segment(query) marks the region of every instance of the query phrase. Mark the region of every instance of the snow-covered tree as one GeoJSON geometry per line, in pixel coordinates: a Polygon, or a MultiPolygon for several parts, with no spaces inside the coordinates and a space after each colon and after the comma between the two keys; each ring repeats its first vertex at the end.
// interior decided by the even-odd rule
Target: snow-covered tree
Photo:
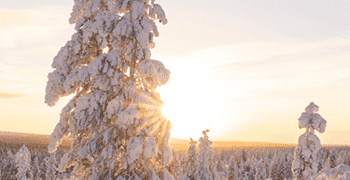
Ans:
{"type": "Polygon", "coordinates": [[[224,160],[218,159],[216,161],[215,159],[214,170],[215,176],[215,180],[228,180],[229,174],[228,170],[228,166],[226,165],[224,160]]]}
{"type": "Polygon", "coordinates": [[[238,178],[238,172],[239,168],[236,160],[234,156],[232,155],[231,155],[229,160],[228,167],[228,179],[230,180],[234,180],[238,178]]]}
{"type": "Polygon", "coordinates": [[[254,180],[266,180],[267,177],[266,170],[263,163],[263,159],[258,160],[260,161],[255,161],[255,169],[256,173],[254,177],[254,180]]]}
{"type": "Polygon", "coordinates": [[[45,161],[46,168],[45,179],[48,180],[56,180],[56,174],[58,170],[56,164],[57,164],[56,162],[55,153],[50,153],[50,155],[46,157],[44,161],[45,161]]]}
{"type": "Polygon", "coordinates": [[[283,152],[278,152],[276,151],[271,162],[269,172],[269,177],[273,179],[283,179],[283,177],[285,177],[286,172],[283,170],[285,169],[284,164],[285,166],[284,161],[283,152]]]}
{"type": "Polygon", "coordinates": [[[338,163],[338,155],[337,151],[334,147],[332,148],[331,148],[327,159],[326,160],[325,164],[324,165],[324,169],[331,169],[336,167],[338,163]]]}
{"type": "Polygon", "coordinates": [[[278,158],[279,156],[275,153],[273,157],[269,166],[269,175],[268,177],[272,179],[276,179],[278,174],[279,174],[280,169],[278,168],[277,168],[279,164],[278,163],[278,158]]]}
{"type": "Polygon", "coordinates": [[[30,179],[32,178],[31,173],[31,164],[30,166],[31,158],[31,154],[25,145],[23,143],[23,145],[20,149],[15,155],[16,159],[17,172],[16,176],[18,180],[25,180],[30,179]],[[29,177],[26,176],[28,175],[29,177]]]}
{"type": "Polygon", "coordinates": [[[41,169],[39,165],[39,161],[37,156],[36,158],[35,156],[33,166],[32,165],[33,176],[33,180],[41,180],[41,173],[42,175],[41,169]]]}
{"type": "Polygon", "coordinates": [[[7,157],[5,161],[6,162],[1,162],[5,165],[3,165],[2,174],[3,179],[10,180],[16,180],[17,169],[16,164],[16,158],[13,154],[11,150],[8,150],[7,153],[7,157]]]}
{"type": "Polygon", "coordinates": [[[177,180],[188,180],[186,167],[187,157],[188,156],[184,155],[181,157],[181,163],[179,171],[179,176],[178,174],[177,180]]]}
{"type": "Polygon", "coordinates": [[[207,132],[209,132],[208,128],[207,130],[205,130],[201,133],[205,136],[204,137],[200,137],[199,142],[199,155],[198,159],[199,169],[199,179],[204,180],[212,180],[215,178],[214,175],[214,170],[212,161],[213,159],[213,151],[211,147],[210,146],[212,143],[209,139],[207,132]]]}
{"type": "Polygon", "coordinates": [[[45,102],[50,106],[54,106],[61,96],[75,95],[62,110],[59,122],[50,138],[49,152],[54,152],[65,136],[73,140],[70,151],[63,156],[58,169],[63,172],[67,167],[74,166],[73,174],[79,179],[97,179],[102,180],[107,178],[128,179],[174,179],[165,168],[171,161],[172,155],[168,142],[171,124],[161,113],[162,102],[156,88],[166,83],[169,79],[170,71],[165,68],[162,62],[151,59],[151,53],[150,49],[154,47],[153,37],[159,36],[155,20],[159,20],[162,24],[166,24],[167,20],[162,7],[153,0],[75,0],[69,23],[74,24],[76,32],[54,59],[52,66],[55,70],[49,74],[46,89],[45,102]]]}
{"type": "Polygon", "coordinates": [[[185,166],[187,173],[187,177],[191,180],[197,180],[198,178],[198,157],[196,147],[197,142],[190,138],[190,145],[187,151],[187,156],[185,164],[185,166]]]}
{"type": "Polygon", "coordinates": [[[318,163],[317,158],[317,153],[321,147],[320,141],[318,137],[314,133],[314,129],[321,133],[325,132],[326,122],[317,112],[319,107],[312,102],[305,108],[306,113],[304,111],[299,119],[299,128],[306,128],[306,132],[299,137],[298,144],[294,151],[294,159],[292,163],[293,178],[299,180],[307,180],[311,177],[316,174],[317,170],[318,163]]]}
{"type": "Polygon", "coordinates": [[[341,150],[338,155],[337,160],[338,158],[337,165],[347,164],[345,163],[347,163],[348,155],[346,150],[341,150]]]}
{"type": "Polygon", "coordinates": [[[324,169],[312,177],[311,176],[311,180],[349,180],[350,178],[350,168],[348,165],[342,164],[343,165],[339,165],[331,169],[324,169]]]}
{"type": "Polygon", "coordinates": [[[242,176],[243,174],[243,179],[249,180],[254,178],[254,176],[256,173],[255,174],[254,169],[252,165],[251,159],[249,157],[249,159],[241,164],[241,168],[240,171],[242,176]]]}
{"type": "Polygon", "coordinates": [[[173,175],[174,179],[178,179],[180,173],[181,167],[181,160],[179,156],[180,156],[178,151],[173,150],[173,161],[169,164],[167,168],[171,170],[168,171],[173,175]]]}
{"type": "Polygon", "coordinates": [[[293,179],[292,164],[293,158],[293,154],[289,152],[288,151],[284,158],[284,175],[287,180],[289,180],[293,179]]]}

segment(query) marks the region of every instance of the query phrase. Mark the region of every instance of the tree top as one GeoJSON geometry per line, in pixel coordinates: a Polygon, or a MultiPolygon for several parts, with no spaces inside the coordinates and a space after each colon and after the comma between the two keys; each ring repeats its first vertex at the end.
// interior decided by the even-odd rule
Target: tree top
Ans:
{"type": "Polygon", "coordinates": [[[314,102],[311,102],[305,109],[306,112],[310,113],[314,113],[318,112],[319,106],[318,107],[315,103],[314,105],[314,102]]]}

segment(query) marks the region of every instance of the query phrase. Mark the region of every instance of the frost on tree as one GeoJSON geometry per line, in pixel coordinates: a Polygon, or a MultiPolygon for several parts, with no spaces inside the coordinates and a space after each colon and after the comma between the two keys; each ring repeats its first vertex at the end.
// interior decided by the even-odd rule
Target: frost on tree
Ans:
{"type": "Polygon", "coordinates": [[[187,159],[185,163],[185,168],[187,172],[187,178],[190,180],[197,180],[198,176],[198,157],[196,147],[197,142],[190,138],[190,145],[187,152],[187,159]]]}
{"type": "Polygon", "coordinates": [[[254,180],[266,180],[266,170],[263,163],[263,159],[259,159],[261,160],[256,160],[255,162],[255,166],[256,174],[254,176],[254,180]]]}
{"type": "Polygon", "coordinates": [[[45,178],[48,180],[56,180],[56,175],[57,171],[55,154],[56,152],[50,154],[48,154],[50,155],[46,157],[44,161],[45,161],[46,169],[45,178]]]}
{"type": "Polygon", "coordinates": [[[299,180],[309,180],[312,176],[316,174],[317,170],[318,163],[317,158],[317,152],[320,150],[321,146],[319,138],[314,134],[314,129],[321,133],[325,132],[326,122],[317,112],[319,107],[312,102],[305,108],[305,112],[303,112],[301,116],[298,120],[299,120],[299,128],[306,128],[306,132],[299,137],[298,144],[294,151],[294,159],[292,163],[293,178],[299,180]]]}
{"type": "Polygon", "coordinates": [[[199,139],[199,155],[198,159],[199,169],[198,176],[199,174],[199,179],[204,180],[212,180],[216,177],[214,177],[213,151],[211,147],[209,146],[213,143],[209,140],[208,134],[206,133],[210,131],[208,129],[204,131],[201,133],[205,136],[199,139]]]}
{"type": "Polygon", "coordinates": [[[165,68],[162,62],[151,59],[151,50],[155,45],[152,38],[159,35],[155,21],[157,20],[163,24],[168,23],[162,7],[153,0],[75,0],[69,23],[74,24],[76,32],[56,56],[53,61],[52,66],[55,70],[49,74],[46,89],[45,102],[50,106],[54,106],[59,98],[73,94],[74,96],[62,110],[59,121],[50,137],[49,151],[54,152],[65,136],[73,140],[70,152],[64,155],[59,166],[60,172],[74,165],[73,176],[79,179],[95,179],[101,180],[110,178],[125,179],[173,179],[165,167],[172,161],[172,155],[168,142],[171,124],[161,113],[162,102],[156,88],[166,83],[169,79],[170,71],[165,68]]]}
{"type": "Polygon", "coordinates": [[[3,168],[2,171],[2,175],[3,179],[10,180],[14,180],[18,179],[16,177],[18,170],[17,172],[16,161],[16,157],[12,154],[11,150],[8,150],[7,152],[7,156],[6,160],[1,163],[3,168]]]}
{"type": "Polygon", "coordinates": [[[313,177],[312,176],[312,180],[349,180],[350,178],[350,168],[348,165],[342,164],[343,165],[339,165],[331,169],[324,169],[318,173],[318,174],[313,177]]]}
{"type": "Polygon", "coordinates": [[[39,161],[37,155],[34,160],[33,166],[32,170],[33,168],[33,180],[39,180],[42,178],[40,177],[42,172],[41,173],[41,169],[39,165],[39,161]]]}
{"type": "Polygon", "coordinates": [[[18,170],[16,176],[18,180],[26,180],[32,177],[28,177],[27,179],[27,175],[30,176],[31,168],[30,161],[31,163],[31,155],[29,151],[24,144],[23,145],[20,149],[15,155],[16,159],[16,163],[17,169],[18,170]]]}

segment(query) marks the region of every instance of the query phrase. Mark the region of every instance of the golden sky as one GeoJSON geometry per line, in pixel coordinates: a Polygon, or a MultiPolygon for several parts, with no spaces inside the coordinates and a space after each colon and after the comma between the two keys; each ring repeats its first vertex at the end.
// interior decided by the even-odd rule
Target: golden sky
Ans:
{"type": "MultiPolygon", "coordinates": [[[[317,133],[322,143],[350,143],[346,136],[350,136],[350,22],[345,18],[350,16],[350,5],[342,1],[331,1],[322,0],[315,3],[282,0],[224,1],[195,0],[191,1],[182,0],[174,1],[156,0],[164,7],[169,23],[164,26],[157,23],[160,34],[155,40],[156,45],[152,52],[152,59],[161,60],[171,72],[170,81],[158,89],[164,104],[163,111],[172,123],[171,136],[187,140],[191,137],[197,140],[201,135],[202,130],[210,129],[209,136],[211,140],[234,141],[259,141],[297,143],[298,137],[306,130],[298,128],[298,119],[308,104],[313,102],[320,107],[319,113],[327,122],[326,132],[322,134],[317,133]]],[[[16,0],[0,5],[0,131],[11,131],[44,134],[50,134],[58,122],[61,109],[68,102],[69,97],[61,99],[55,107],[48,107],[44,102],[47,74],[52,71],[51,63],[61,47],[69,40],[74,31],[74,26],[68,23],[73,1],[67,0],[56,2],[40,0],[30,4],[23,0],[16,0]]]]}

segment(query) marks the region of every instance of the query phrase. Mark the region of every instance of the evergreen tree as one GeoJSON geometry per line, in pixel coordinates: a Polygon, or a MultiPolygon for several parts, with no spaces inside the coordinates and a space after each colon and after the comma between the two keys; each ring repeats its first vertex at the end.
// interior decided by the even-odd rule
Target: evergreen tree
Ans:
{"type": "Polygon", "coordinates": [[[285,169],[284,164],[285,166],[284,159],[284,155],[283,157],[282,152],[275,152],[275,154],[272,161],[270,168],[270,172],[269,177],[275,180],[282,179],[284,179],[285,176],[285,172],[283,170],[285,169]]]}
{"type": "Polygon", "coordinates": [[[258,160],[260,161],[256,161],[255,167],[256,173],[254,177],[254,180],[266,180],[267,177],[266,170],[263,163],[263,159],[258,160]]]}
{"type": "Polygon", "coordinates": [[[320,141],[318,137],[314,133],[315,129],[321,133],[325,132],[326,122],[317,112],[319,107],[312,102],[305,108],[305,112],[303,112],[301,116],[298,120],[299,120],[299,128],[306,128],[306,132],[299,137],[298,144],[294,151],[294,160],[292,163],[292,168],[294,179],[299,180],[309,180],[312,176],[316,174],[317,170],[318,163],[317,158],[317,153],[321,147],[320,141]]]}
{"type": "Polygon", "coordinates": [[[190,138],[190,145],[187,152],[187,159],[185,163],[185,167],[187,172],[187,177],[191,180],[197,180],[198,176],[198,160],[196,146],[197,142],[190,138]]]}
{"type": "Polygon", "coordinates": [[[31,159],[31,155],[26,146],[23,143],[23,145],[20,149],[16,154],[15,156],[16,158],[16,163],[17,169],[18,171],[16,175],[17,179],[18,180],[25,180],[30,179],[32,178],[31,173],[31,164],[30,166],[31,159]],[[26,176],[28,175],[29,177],[26,176]]]}
{"type": "Polygon", "coordinates": [[[270,163],[268,157],[268,152],[265,148],[264,153],[261,154],[260,158],[262,159],[262,163],[266,171],[266,178],[270,177],[268,176],[269,174],[269,165],[270,163]]]}
{"type": "Polygon", "coordinates": [[[331,150],[330,148],[330,152],[326,160],[324,169],[331,169],[336,167],[338,163],[337,154],[337,152],[335,148],[332,148],[331,150]]]}
{"type": "Polygon", "coordinates": [[[228,170],[228,166],[226,165],[224,160],[221,160],[219,157],[216,161],[214,166],[215,166],[214,170],[215,174],[215,180],[228,180],[229,174],[228,170]]]}
{"type": "Polygon", "coordinates": [[[39,162],[38,157],[35,157],[33,165],[33,180],[41,180],[41,173],[42,175],[41,169],[39,165],[39,162]]]}
{"type": "Polygon", "coordinates": [[[322,169],[325,169],[330,170],[331,169],[330,164],[329,158],[328,158],[330,154],[328,151],[328,149],[326,149],[322,160],[322,169]]]}
{"type": "Polygon", "coordinates": [[[229,174],[228,177],[229,180],[234,180],[238,178],[239,168],[239,167],[235,158],[232,154],[229,161],[228,174],[229,174]]]}
{"type": "Polygon", "coordinates": [[[293,154],[289,152],[288,151],[285,157],[284,166],[284,177],[289,180],[293,179],[292,164],[293,158],[293,154]]]}
{"type": "Polygon", "coordinates": [[[181,157],[181,161],[179,173],[177,180],[188,180],[187,173],[186,164],[187,160],[187,156],[185,155],[181,157]]]}
{"type": "Polygon", "coordinates": [[[51,153],[50,155],[45,158],[46,171],[45,175],[45,179],[48,180],[56,180],[56,176],[57,170],[56,164],[55,153],[51,153]]]}
{"type": "Polygon", "coordinates": [[[62,110],[60,120],[50,138],[49,152],[54,152],[64,137],[68,137],[73,140],[70,151],[64,155],[61,161],[59,170],[63,171],[67,168],[74,165],[73,178],[100,180],[109,178],[126,179],[173,179],[165,167],[172,161],[172,155],[168,142],[171,124],[161,113],[162,102],[156,88],[166,83],[169,79],[170,71],[165,68],[162,62],[150,59],[151,55],[150,49],[154,47],[153,37],[159,35],[155,21],[166,24],[167,20],[161,6],[152,0],[75,0],[69,23],[74,24],[76,32],[54,59],[52,66],[55,70],[49,74],[46,89],[45,102],[50,106],[54,106],[61,96],[75,95],[62,110]]]}
{"type": "Polygon", "coordinates": [[[269,175],[268,177],[274,180],[278,178],[278,174],[280,173],[278,166],[279,166],[278,161],[278,155],[276,153],[275,151],[275,153],[270,164],[269,169],[269,175]]]}
{"type": "Polygon", "coordinates": [[[241,172],[240,174],[242,175],[243,179],[247,179],[248,180],[253,179],[255,174],[254,169],[251,165],[251,163],[250,159],[247,159],[246,161],[241,164],[241,168],[240,172],[241,172]]]}
{"type": "Polygon", "coordinates": [[[213,163],[212,165],[213,155],[212,149],[210,146],[212,143],[206,133],[210,131],[208,129],[204,131],[201,133],[205,136],[203,137],[201,137],[199,141],[199,155],[198,159],[199,167],[199,179],[204,180],[213,180],[214,178],[213,163]]]}
{"type": "Polygon", "coordinates": [[[346,180],[350,179],[350,168],[348,165],[342,164],[343,165],[339,165],[331,169],[325,169],[321,171],[313,177],[312,176],[311,180],[346,180]]]}
{"type": "Polygon", "coordinates": [[[178,152],[174,151],[173,152],[173,160],[168,167],[170,167],[172,170],[172,172],[168,171],[173,175],[174,179],[178,179],[180,173],[181,167],[181,160],[179,156],[180,156],[178,152]]]}
{"type": "Polygon", "coordinates": [[[347,164],[346,163],[348,158],[347,151],[345,150],[341,150],[339,153],[337,159],[338,159],[337,163],[338,161],[337,165],[347,164]]]}
{"type": "Polygon", "coordinates": [[[5,162],[4,163],[4,168],[2,170],[2,178],[8,180],[16,180],[17,169],[16,164],[16,157],[13,155],[11,150],[9,149],[7,152],[7,157],[5,162]]]}

